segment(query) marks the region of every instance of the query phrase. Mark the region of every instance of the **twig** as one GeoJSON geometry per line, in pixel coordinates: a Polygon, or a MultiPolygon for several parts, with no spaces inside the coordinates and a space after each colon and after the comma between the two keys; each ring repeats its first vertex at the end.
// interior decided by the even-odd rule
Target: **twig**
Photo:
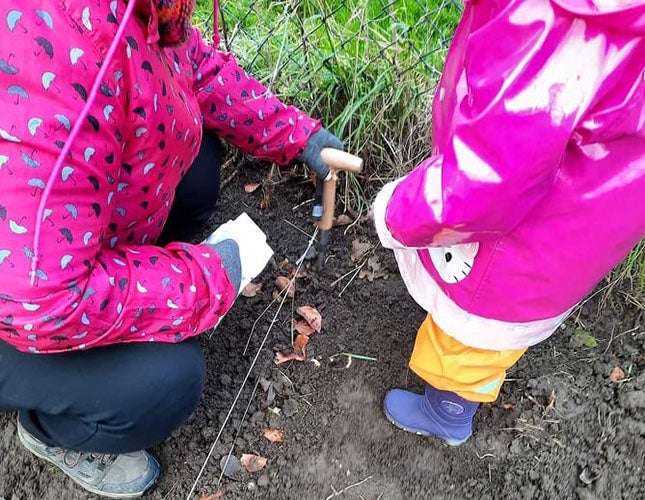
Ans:
{"type": "Polygon", "coordinates": [[[175,481],[170,489],[163,498],[165,500],[170,497],[171,494],[177,485],[177,484],[175,481]]]}
{"type": "Polygon", "coordinates": [[[345,352],[342,352],[331,356],[331,358],[334,358],[338,356],[345,356],[361,360],[370,361],[378,361],[378,359],[373,357],[357,354],[345,352]]]}
{"type": "Polygon", "coordinates": [[[312,199],[305,200],[305,201],[301,203],[296,205],[292,208],[292,212],[294,212],[298,210],[301,207],[308,204],[312,203],[314,201],[313,197],[312,199]]]}
{"type": "Polygon", "coordinates": [[[371,479],[372,479],[373,476],[369,476],[364,479],[354,484],[350,485],[339,491],[335,490],[334,486],[332,484],[331,486],[333,493],[327,497],[326,496],[326,500],[329,500],[338,496],[346,492],[350,489],[354,487],[358,486],[366,482],[371,479]]]}
{"type": "Polygon", "coordinates": [[[349,271],[330,284],[330,288],[331,286],[332,288],[346,277],[351,274],[354,273],[361,268],[364,264],[364,263],[360,265],[349,271]]]}
{"type": "Polygon", "coordinates": [[[239,169],[235,169],[224,181],[223,180],[220,186],[220,191],[223,191],[226,186],[232,181],[234,177],[238,175],[239,171],[239,169]]]}
{"type": "Polygon", "coordinates": [[[367,259],[365,259],[365,260],[356,270],[354,274],[348,282],[339,293],[339,298],[353,281],[365,265],[367,263],[367,259]]]}
{"type": "Polygon", "coordinates": [[[614,335],[615,328],[616,327],[612,328],[611,336],[607,346],[603,354],[607,353],[613,341],[614,340],[619,338],[625,335],[633,332],[638,330],[640,327],[640,325],[636,325],[636,326],[615,336],[614,335]]]}
{"type": "MultiPolygon", "coordinates": [[[[192,487],[185,500],[190,500],[204,472],[225,427],[228,422],[248,380],[255,365],[274,325],[276,324],[278,316],[288,295],[285,293],[261,343],[236,395],[231,406],[228,411],[226,416],[204,462],[192,487]]],[[[305,255],[313,244],[314,238],[312,237],[306,250],[305,255]]],[[[295,274],[297,275],[300,269],[299,265],[295,274]]]]}

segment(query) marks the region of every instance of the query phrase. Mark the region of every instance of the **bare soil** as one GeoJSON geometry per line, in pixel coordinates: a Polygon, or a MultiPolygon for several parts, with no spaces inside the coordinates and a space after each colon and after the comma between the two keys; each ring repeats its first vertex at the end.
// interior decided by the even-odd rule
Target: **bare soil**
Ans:
{"type": "MultiPolygon", "coordinates": [[[[451,448],[432,438],[421,438],[396,429],[383,417],[381,402],[388,388],[422,388],[420,381],[406,368],[415,335],[424,313],[408,296],[391,253],[379,247],[374,230],[361,224],[334,229],[326,269],[318,271],[305,261],[306,276],[298,279],[295,299],[287,300],[267,338],[258,360],[206,467],[193,499],[222,492],[224,499],[393,499],[532,498],[627,499],[645,498],[643,467],[645,460],[645,339],[642,310],[615,293],[611,303],[599,306],[599,293],[576,312],[553,338],[531,349],[510,372],[497,403],[481,406],[475,420],[473,438],[459,448],[451,448]],[[292,310],[304,304],[317,308],[323,317],[323,332],[312,335],[307,348],[307,361],[274,365],[274,351],[290,349],[292,310]],[[266,469],[221,478],[220,460],[231,451],[236,458],[250,452],[268,458],[266,469]],[[353,240],[372,243],[375,247],[356,261],[351,260],[353,240]],[[284,431],[283,443],[271,443],[262,436],[267,427],[284,431]],[[625,372],[625,380],[613,383],[608,376],[616,366],[625,372]],[[580,333],[583,328],[598,341],[593,348],[580,333]],[[271,382],[271,395],[258,381],[271,382]],[[352,358],[340,353],[351,353],[375,360],[352,358]],[[340,278],[364,263],[362,271],[340,278]]],[[[269,169],[244,167],[225,184],[213,226],[246,211],[269,233],[269,241],[275,252],[275,260],[258,280],[264,287],[254,298],[241,297],[217,330],[201,336],[208,361],[208,382],[202,401],[191,419],[155,450],[166,472],[150,499],[186,499],[276,312],[276,304],[254,324],[273,299],[275,277],[288,274],[306,248],[313,229],[310,217],[312,187],[300,177],[285,177],[271,187],[268,208],[260,210],[264,189],[245,194],[244,184],[265,181],[269,169]],[[250,336],[248,354],[242,353],[250,336]]],[[[29,455],[17,442],[14,414],[0,414],[0,500],[73,500],[91,498],[55,468],[29,455]]]]}

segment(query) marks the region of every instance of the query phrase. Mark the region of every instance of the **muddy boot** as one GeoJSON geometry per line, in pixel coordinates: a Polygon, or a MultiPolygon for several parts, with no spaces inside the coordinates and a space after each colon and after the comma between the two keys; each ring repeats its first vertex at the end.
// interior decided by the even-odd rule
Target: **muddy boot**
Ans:
{"type": "Polygon", "coordinates": [[[391,390],[384,399],[384,410],[387,417],[394,425],[403,430],[425,436],[433,435],[442,439],[451,446],[458,446],[467,440],[472,434],[472,419],[480,403],[468,401],[451,392],[438,390],[427,384],[424,394],[420,395],[400,389],[391,390]]]}
{"type": "Polygon", "coordinates": [[[26,431],[18,420],[18,436],[22,444],[32,453],[54,464],[84,489],[94,494],[110,498],[126,499],[139,498],[154,486],[160,473],[160,466],[153,456],[144,451],[117,455],[75,452],[47,446],[26,431]]]}

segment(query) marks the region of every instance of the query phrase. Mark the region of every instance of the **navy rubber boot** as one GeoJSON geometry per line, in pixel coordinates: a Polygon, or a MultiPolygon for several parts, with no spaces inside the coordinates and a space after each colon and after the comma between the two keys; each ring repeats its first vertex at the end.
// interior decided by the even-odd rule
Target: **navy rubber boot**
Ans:
{"type": "Polygon", "coordinates": [[[425,391],[422,395],[399,389],[392,389],[386,396],[384,400],[384,410],[387,417],[394,425],[403,430],[423,436],[435,436],[441,438],[450,446],[458,446],[467,440],[472,434],[472,419],[480,403],[468,401],[451,392],[438,390],[427,384],[425,391]]]}

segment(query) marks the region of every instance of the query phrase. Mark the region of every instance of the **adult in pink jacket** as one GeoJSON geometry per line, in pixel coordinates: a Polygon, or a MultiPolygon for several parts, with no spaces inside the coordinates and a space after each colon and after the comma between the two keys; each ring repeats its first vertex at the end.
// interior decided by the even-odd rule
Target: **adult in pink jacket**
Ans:
{"type": "Polygon", "coordinates": [[[386,417],[404,430],[439,437],[456,446],[471,436],[473,416],[479,403],[496,400],[507,369],[531,346],[550,337],[570,312],[645,234],[645,3],[641,0],[474,0],[467,3],[449,51],[433,107],[433,155],[406,176],[385,186],[374,203],[375,222],[382,243],[394,252],[410,294],[429,314],[419,330],[409,366],[428,384],[422,396],[397,388],[385,396],[386,417]]]}
{"type": "Polygon", "coordinates": [[[214,244],[191,244],[213,211],[218,192],[221,155],[219,137],[253,156],[285,165],[297,158],[308,163],[324,178],[328,172],[319,155],[322,146],[343,148],[339,140],[298,109],[284,104],[238,66],[232,55],[213,49],[189,23],[193,0],[3,0],[0,5],[0,187],[0,409],[19,410],[19,437],[29,450],[53,463],[93,493],[122,498],[140,497],[156,481],[160,468],[152,456],[142,450],[160,442],[188,417],[200,397],[204,381],[204,357],[194,336],[215,326],[232,305],[255,249],[233,238],[214,244]]]}

